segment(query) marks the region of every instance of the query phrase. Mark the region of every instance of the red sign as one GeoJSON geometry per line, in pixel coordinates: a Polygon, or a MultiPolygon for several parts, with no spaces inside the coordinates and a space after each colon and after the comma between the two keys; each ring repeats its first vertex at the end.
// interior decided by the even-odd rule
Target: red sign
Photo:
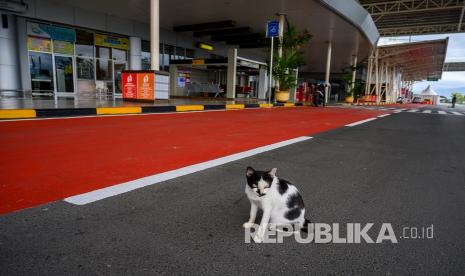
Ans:
{"type": "Polygon", "coordinates": [[[137,74],[135,73],[122,73],[122,78],[123,94],[123,98],[128,99],[137,99],[137,74]]]}

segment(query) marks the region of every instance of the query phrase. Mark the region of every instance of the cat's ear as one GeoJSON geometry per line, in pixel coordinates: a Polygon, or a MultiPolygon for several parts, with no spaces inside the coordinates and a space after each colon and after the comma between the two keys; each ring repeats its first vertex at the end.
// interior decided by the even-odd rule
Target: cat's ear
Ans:
{"type": "Polygon", "coordinates": [[[273,177],[275,177],[276,176],[277,168],[274,168],[272,169],[268,172],[270,176],[271,175],[273,177]]]}
{"type": "Polygon", "coordinates": [[[253,175],[254,173],[255,175],[255,170],[251,167],[247,167],[246,172],[246,176],[249,177],[253,175]]]}

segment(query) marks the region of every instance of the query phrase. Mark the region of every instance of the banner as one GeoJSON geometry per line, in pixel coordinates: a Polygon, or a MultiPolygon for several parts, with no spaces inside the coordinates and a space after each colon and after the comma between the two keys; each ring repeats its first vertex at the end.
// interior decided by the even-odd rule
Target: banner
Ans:
{"type": "Polygon", "coordinates": [[[94,34],[94,44],[98,46],[100,46],[114,48],[125,50],[129,50],[129,39],[127,38],[110,36],[101,34],[94,34]]]}
{"type": "Polygon", "coordinates": [[[46,38],[50,38],[54,40],[58,40],[63,41],[74,43],[76,40],[76,33],[74,29],[64,28],[50,25],[31,22],[27,22],[27,34],[33,36],[46,38]]]}
{"type": "Polygon", "coordinates": [[[64,54],[69,55],[74,55],[74,44],[70,42],[57,40],[54,40],[53,43],[53,49],[54,53],[64,54]]]}
{"type": "Polygon", "coordinates": [[[137,99],[137,74],[135,73],[122,73],[123,96],[124,99],[137,99]]]}
{"type": "Polygon", "coordinates": [[[51,51],[51,41],[47,39],[42,38],[28,37],[27,42],[28,50],[33,51],[46,52],[50,53],[51,51]]]}
{"type": "Polygon", "coordinates": [[[154,74],[153,72],[149,72],[145,73],[141,72],[137,74],[137,99],[146,100],[154,100],[154,74]]]}

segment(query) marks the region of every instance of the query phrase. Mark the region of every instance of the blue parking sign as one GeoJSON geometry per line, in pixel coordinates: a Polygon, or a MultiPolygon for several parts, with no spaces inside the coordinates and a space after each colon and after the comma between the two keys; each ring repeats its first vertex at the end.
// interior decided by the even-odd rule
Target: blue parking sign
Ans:
{"type": "Polygon", "coordinates": [[[275,20],[273,21],[268,21],[267,26],[267,30],[266,37],[269,38],[274,37],[278,37],[279,35],[279,21],[275,20]]]}

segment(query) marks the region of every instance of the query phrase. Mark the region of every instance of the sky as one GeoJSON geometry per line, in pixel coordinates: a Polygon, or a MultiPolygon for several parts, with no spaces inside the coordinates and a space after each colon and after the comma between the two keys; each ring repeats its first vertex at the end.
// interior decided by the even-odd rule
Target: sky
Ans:
{"type": "MultiPolygon", "coordinates": [[[[430,40],[441,39],[449,37],[449,42],[446,57],[446,62],[452,62],[456,61],[461,62],[465,62],[465,33],[461,33],[457,34],[431,35],[397,37],[389,38],[380,38],[379,45],[395,44],[400,43],[412,42],[430,40]]],[[[415,83],[413,89],[414,93],[419,93],[429,85],[439,94],[450,98],[450,93],[459,92],[465,95],[465,72],[444,72],[441,79],[436,82],[432,82],[424,81],[415,83]]]]}

